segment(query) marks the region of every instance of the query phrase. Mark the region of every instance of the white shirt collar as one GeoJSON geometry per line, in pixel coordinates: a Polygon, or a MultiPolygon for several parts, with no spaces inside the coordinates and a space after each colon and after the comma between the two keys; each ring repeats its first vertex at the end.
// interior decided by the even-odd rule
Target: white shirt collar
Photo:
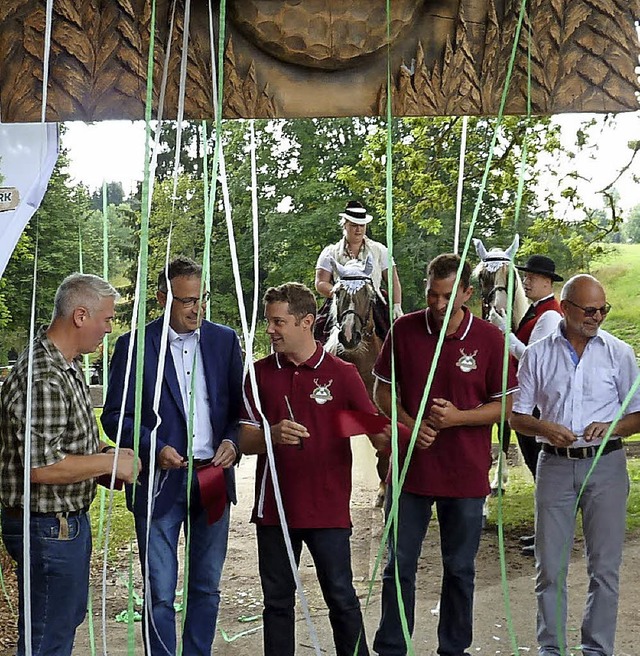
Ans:
{"type": "Polygon", "coordinates": [[[192,337],[195,337],[196,341],[199,342],[200,336],[200,328],[190,332],[181,334],[177,333],[170,325],[168,331],[168,338],[170,343],[172,343],[179,339],[186,340],[192,337]]]}
{"type": "Polygon", "coordinates": [[[532,303],[532,305],[533,307],[537,307],[540,303],[544,302],[554,297],[554,296],[553,292],[547,296],[536,301],[532,303]]]}
{"type": "MultiPolygon", "coordinates": [[[[555,341],[560,338],[568,341],[564,332],[565,322],[564,318],[559,321],[555,329],[551,334],[551,339],[555,341]]],[[[605,339],[601,332],[600,328],[597,333],[589,341],[596,339],[605,344],[605,339]]]]}

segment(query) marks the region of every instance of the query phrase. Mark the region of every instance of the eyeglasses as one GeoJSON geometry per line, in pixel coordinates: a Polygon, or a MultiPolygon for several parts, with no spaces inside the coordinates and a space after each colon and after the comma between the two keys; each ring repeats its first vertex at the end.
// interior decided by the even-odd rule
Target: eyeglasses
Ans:
{"type": "Polygon", "coordinates": [[[203,304],[207,303],[210,298],[210,292],[205,292],[200,298],[196,297],[189,297],[183,298],[174,296],[172,300],[181,302],[184,308],[188,309],[192,307],[198,303],[203,304]]]}
{"type": "Polygon", "coordinates": [[[584,312],[585,316],[590,318],[594,317],[597,312],[600,312],[601,316],[606,316],[610,311],[612,307],[611,304],[607,303],[603,306],[598,308],[590,306],[584,307],[573,302],[567,299],[563,299],[568,303],[575,307],[579,308],[584,312]]]}

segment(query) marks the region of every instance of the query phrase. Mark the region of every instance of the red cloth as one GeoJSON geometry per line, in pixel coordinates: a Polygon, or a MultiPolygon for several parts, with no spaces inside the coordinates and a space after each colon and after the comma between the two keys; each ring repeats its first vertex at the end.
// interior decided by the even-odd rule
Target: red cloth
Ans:
{"type": "MultiPolygon", "coordinates": [[[[390,425],[390,420],[383,415],[367,413],[367,412],[347,410],[342,410],[337,412],[334,418],[334,423],[336,434],[341,437],[350,437],[354,435],[382,433],[386,427],[390,425]]],[[[411,437],[411,430],[403,424],[398,421],[398,439],[401,446],[408,444],[411,437]]]]}
{"type": "MultiPolygon", "coordinates": [[[[424,419],[428,417],[434,397],[446,399],[461,410],[470,410],[500,398],[502,391],[502,356],[504,348],[504,337],[500,331],[489,323],[475,317],[464,307],[464,317],[457,331],[445,338],[425,410],[424,419]]],[[[488,472],[491,465],[491,425],[451,427],[440,431],[429,449],[417,449],[413,452],[403,490],[415,494],[427,496],[463,498],[483,497],[489,494],[488,472]]],[[[428,313],[423,310],[405,315],[395,322],[393,340],[398,391],[404,408],[410,416],[416,417],[434,356],[439,334],[428,313]]],[[[388,336],[374,367],[374,374],[384,382],[391,383],[391,340],[388,336]]],[[[517,387],[515,368],[509,363],[507,390],[514,391],[517,387]]]]}
{"type": "Polygon", "coordinates": [[[227,502],[227,497],[225,480],[223,467],[211,463],[196,468],[196,473],[198,481],[200,494],[200,500],[208,515],[208,524],[211,525],[218,521],[223,515],[227,502]]]}

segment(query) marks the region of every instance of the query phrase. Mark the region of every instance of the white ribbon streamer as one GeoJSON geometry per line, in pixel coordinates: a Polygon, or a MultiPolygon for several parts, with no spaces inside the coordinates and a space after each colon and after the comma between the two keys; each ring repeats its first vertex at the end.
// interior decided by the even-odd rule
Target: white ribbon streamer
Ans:
{"type": "Polygon", "coordinates": [[[453,252],[458,255],[459,247],[459,242],[461,226],[461,217],[465,160],[468,125],[468,116],[464,116],[462,124],[460,152],[456,204],[456,208],[454,238],[453,252]]]}
{"type": "Polygon", "coordinates": [[[49,71],[51,42],[52,22],[53,0],[47,0],[46,7],[46,18],[44,40],[43,73],[42,94],[41,117],[41,121],[43,124],[46,120],[46,108],[48,96],[48,89],[49,71]]]}
{"type": "Polygon", "coordinates": [[[25,646],[25,656],[32,656],[32,628],[31,619],[32,615],[31,598],[31,581],[30,572],[31,568],[30,533],[31,466],[32,405],[33,362],[35,331],[35,308],[37,281],[38,251],[38,242],[36,241],[34,261],[29,341],[25,427],[24,446],[23,508],[23,601],[24,605],[23,614],[25,646]]]}

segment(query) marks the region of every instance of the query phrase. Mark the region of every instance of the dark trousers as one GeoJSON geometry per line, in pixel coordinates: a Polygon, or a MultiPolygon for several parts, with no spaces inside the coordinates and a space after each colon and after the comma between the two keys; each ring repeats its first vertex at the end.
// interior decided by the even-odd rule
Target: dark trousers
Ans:
{"type": "MultiPolygon", "coordinates": [[[[536,478],[537,462],[542,446],[534,437],[524,435],[520,433],[516,432],[518,443],[526,465],[530,471],[535,482],[536,478]]],[[[540,416],[540,412],[539,408],[535,407],[532,413],[532,417],[539,418],[540,416]]]]}
{"type": "MultiPolygon", "coordinates": [[[[407,652],[407,645],[402,631],[396,584],[396,560],[402,599],[410,635],[414,628],[416,573],[419,556],[432,514],[432,507],[435,502],[439,522],[443,570],[438,631],[438,653],[442,656],[465,656],[472,640],[473,602],[475,575],[475,559],[479,545],[482,528],[482,509],[485,498],[434,498],[402,492],[399,499],[397,544],[390,533],[388,561],[383,574],[382,601],[382,616],[373,646],[375,652],[381,656],[404,656],[407,652]]],[[[392,493],[387,495],[387,514],[392,501],[392,493]]]]}
{"type": "MultiPolygon", "coordinates": [[[[353,587],[350,548],[351,529],[289,529],[295,560],[299,564],[303,542],[307,545],[314,562],[321,589],[329,610],[329,616],[337,656],[369,656],[359,602],[353,587]]],[[[295,652],[295,583],[287,556],[283,535],[280,526],[257,526],[259,569],[264,600],[263,622],[264,626],[264,656],[292,656],[295,652]]]]}
{"type": "Polygon", "coordinates": [[[541,450],[541,443],[537,442],[534,437],[524,435],[520,433],[516,432],[518,443],[526,465],[532,474],[535,482],[538,457],[541,450]]]}

